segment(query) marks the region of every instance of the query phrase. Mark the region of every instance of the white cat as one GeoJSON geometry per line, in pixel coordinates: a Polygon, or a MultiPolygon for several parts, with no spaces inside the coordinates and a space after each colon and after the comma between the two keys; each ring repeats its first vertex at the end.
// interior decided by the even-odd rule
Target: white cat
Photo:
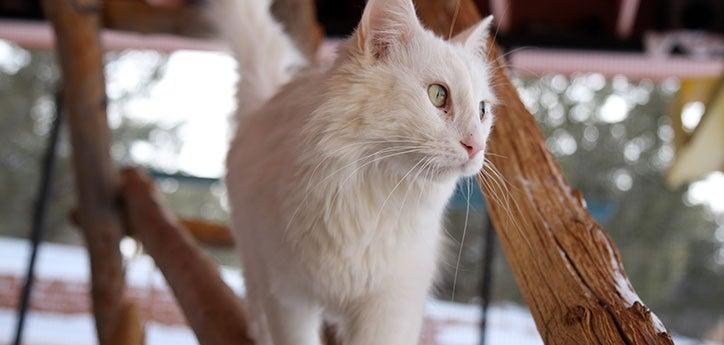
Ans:
{"type": "Polygon", "coordinates": [[[493,121],[489,105],[494,102],[484,50],[491,17],[447,42],[420,26],[411,0],[369,0],[357,30],[340,49],[336,62],[328,68],[311,68],[295,73],[305,62],[270,14],[268,0],[225,0],[216,5],[216,18],[240,62],[238,129],[228,154],[226,182],[231,205],[232,224],[243,263],[254,336],[261,345],[318,345],[321,320],[334,320],[344,345],[389,345],[416,344],[419,336],[427,294],[433,280],[442,243],[441,228],[444,210],[459,178],[476,174],[483,164],[486,143],[493,121]]]}

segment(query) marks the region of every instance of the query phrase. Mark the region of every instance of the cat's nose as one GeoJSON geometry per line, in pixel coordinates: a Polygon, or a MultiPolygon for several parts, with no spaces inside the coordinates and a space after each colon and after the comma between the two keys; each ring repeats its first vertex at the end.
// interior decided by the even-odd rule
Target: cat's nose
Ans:
{"type": "Polygon", "coordinates": [[[460,141],[460,143],[464,149],[465,149],[468,154],[469,158],[470,158],[474,157],[477,153],[481,151],[484,147],[482,142],[475,140],[473,136],[468,136],[468,137],[460,141]]]}

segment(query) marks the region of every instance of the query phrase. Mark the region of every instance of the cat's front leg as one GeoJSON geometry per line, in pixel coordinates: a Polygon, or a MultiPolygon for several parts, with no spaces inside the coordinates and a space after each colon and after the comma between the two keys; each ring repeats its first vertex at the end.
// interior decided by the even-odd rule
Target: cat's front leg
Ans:
{"type": "Polygon", "coordinates": [[[263,301],[268,324],[270,330],[274,345],[320,345],[321,309],[320,307],[308,301],[297,299],[280,299],[273,296],[267,296],[263,301]]]}
{"type": "Polygon", "coordinates": [[[345,345],[383,345],[416,345],[419,341],[420,333],[423,317],[426,290],[416,287],[415,291],[391,291],[387,294],[382,294],[360,300],[351,307],[347,316],[342,332],[345,345]]]}

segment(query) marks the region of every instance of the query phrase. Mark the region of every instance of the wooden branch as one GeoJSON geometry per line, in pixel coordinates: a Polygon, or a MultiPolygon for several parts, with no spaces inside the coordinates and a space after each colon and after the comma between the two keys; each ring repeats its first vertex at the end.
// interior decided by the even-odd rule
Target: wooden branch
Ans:
{"type": "Polygon", "coordinates": [[[240,300],[220,278],[216,264],[198,249],[188,233],[168,210],[161,204],[160,197],[149,179],[138,170],[129,169],[122,171],[121,194],[124,202],[126,214],[126,227],[143,245],[163,274],[172,290],[197,338],[202,345],[253,344],[246,327],[246,320],[240,300]]]}
{"type": "Polygon", "coordinates": [[[46,16],[52,23],[56,34],[57,52],[63,79],[63,98],[69,126],[79,210],[79,220],[86,242],[90,259],[92,278],[92,302],[98,336],[100,344],[132,344],[121,339],[114,339],[114,335],[127,334],[119,329],[133,323],[138,324],[127,329],[138,327],[139,320],[130,320],[132,307],[124,294],[124,275],[118,243],[123,233],[115,207],[116,175],[110,155],[110,135],[105,112],[106,100],[101,48],[98,37],[99,19],[93,8],[98,5],[94,0],[78,1],[73,4],[65,0],[43,0],[43,6],[46,16]]]}
{"type": "MultiPolygon", "coordinates": [[[[137,169],[127,169],[122,174],[121,192],[126,212],[126,223],[129,230],[143,245],[148,254],[152,256],[174,293],[200,344],[205,345],[254,344],[249,335],[241,301],[220,278],[216,264],[196,246],[190,235],[163,204],[150,179],[137,169]]],[[[333,339],[327,338],[328,345],[334,344],[333,339]]],[[[327,331],[328,338],[332,332],[327,331]]]]}
{"type": "MultiPolygon", "coordinates": [[[[557,164],[546,148],[544,139],[534,119],[522,103],[508,77],[497,50],[491,42],[491,58],[493,62],[495,93],[501,104],[494,110],[497,120],[490,142],[490,154],[488,158],[499,171],[503,180],[480,178],[479,183],[488,200],[487,205],[507,257],[522,293],[533,315],[545,344],[673,344],[672,339],[658,320],[639,300],[625,275],[618,251],[601,226],[595,222],[587,211],[582,197],[568,185],[557,164]]],[[[441,34],[447,34],[451,24],[448,10],[446,22],[439,12],[449,8],[456,0],[419,0],[417,4],[424,22],[441,34]]],[[[456,30],[472,25],[480,19],[478,15],[466,15],[457,17],[456,30]]],[[[468,0],[461,0],[463,9],[473,4],[468,0]]]]}
{"type": "Polygon", "coordinates": [[[184,218],[180,218],[179,221],[184,229],[186,229],[193,237],[197,241],[201,244],[218,247],[234,247],[234,240],[228,228],[222,224],[218,224],[196,219],[184,218]]]}
{"type": "Polygon", "coordinates": [[[102,8],[102,19],[104,27],[116,30],[137,32],[147,34],[167,34],[200,38],[213,36],[214,30],[203,14],[203,7],[199,5],[180,4],[176,6],[153,6],[142,0],[104,0],[102,8]]]}
{"type": "Polygon", "coordinates": [[[487,205],[518,284],[535,319],[540,333],[547,344],[578,344],[583,343],[618,344],[673,344],[672,339],[658,319],[639,300],[625,274],[618,250],[605,231],[588,213],[582,196],[568,185],[558,165],[546,148],[544,139],[533,117],[518,98],[516,90],[507,77],[497,51],[493,49],[496,73],[493,80],[496,94],[503,104],[494,111],[498,119],[491,138],[489,159],[502,176],[502,181],[486,177],[479,177],[480,185],[486,195],[487,205]]]}
{"type": "Polygon", "coordinates": [[[145,333],[141,321],[141,313],[139,307],[134,303],[123,303],[118,322],[113,334],[112,333],[109,345],[137,345],[144,344],[145,333]]]}
{"type": "MultiPolygon", "coordinates": [[[[190,233],[194,240],[201,244],[216,247],[234,247],[234,240],[227,226],[223,224],[213,223],[202,220],[190,218],[179,218],[179,221],[182,226],[182,229],[190,233]]],[[[70,223],[76,226],[80,226],[79,213],[78,209],[74,208],[69,212],[68,219],[70,223]]]]}

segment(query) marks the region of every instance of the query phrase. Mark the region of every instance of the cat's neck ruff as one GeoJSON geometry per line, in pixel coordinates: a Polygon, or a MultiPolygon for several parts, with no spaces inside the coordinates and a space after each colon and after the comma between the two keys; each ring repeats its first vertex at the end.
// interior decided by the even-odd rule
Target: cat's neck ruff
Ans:
{"type": "Polygon", "coordinates": [[[364,232],[391,227],[399,227],[400,223],[407,223],[406,225],[421,221],[429,221],[428,215],[440,218],[454,190],[458,178],[454,176],[440,176],[418,163],[406,170],[395,167],[393,162],[381,162],[367,165],[363,163],[353,164],[338,161],[327,164],[321,170],[333,172],[326,177],[310,176],[311,184],[316,184],[322,187],[310,193],[321,205],[325,205],[328,220],[339,221],[337,217],[358,217],[367,226],[371,226],[376,229],[357,229],[364,232]]]}

